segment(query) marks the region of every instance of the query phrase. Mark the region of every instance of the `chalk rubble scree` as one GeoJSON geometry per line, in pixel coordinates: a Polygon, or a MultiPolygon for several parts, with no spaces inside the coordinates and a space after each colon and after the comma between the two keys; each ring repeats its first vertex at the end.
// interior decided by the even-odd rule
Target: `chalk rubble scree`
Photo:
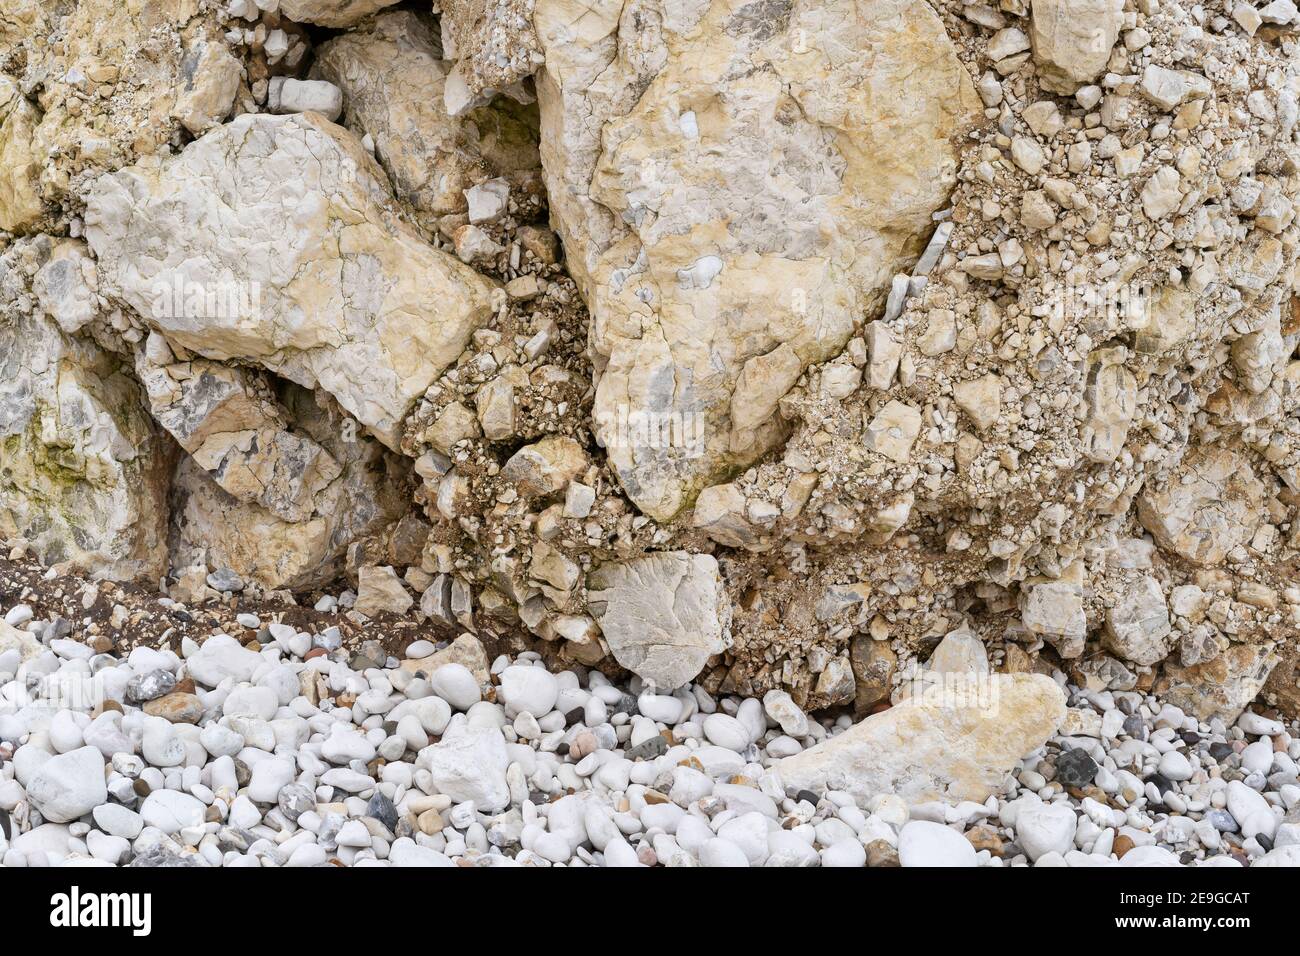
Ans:
{"type": "MultiPolygon", "coordinates": [[[[617,685],[805,715],[851,713],[853,729],[753,754],[764,728],[711,724],[751,764],[820,799],[972,803],[998,799],[1019,759],[1048,810],[1094,785],[1078,769],[1106,763],[1120,738],[1158,750],[1159,779],[1191,788],[1172,803],[1136,744],[1109,772],[1132,768],[1148,801],[1191,821],[1196,852],[1256,859],[1268,851],[1239,817],[1238,844],[1210,846],[1200,774],[1228,766],[1272,810],[1291,810],[1294,765],[1246,765],[1238,719],[1287,721],[1300,713],[1300,138],[1300,15],[1286,2],[1207,9],[1182,0],[1048,0],[955,4],[910,0],[436,1],[427,12],[378,0],[122,4],[13,4],[0,21],[0,530],[10,562],[36,561],[60,576],[158,588],[183,614],[298,602],[358,629],[398,622],[540,658],[553,674],[597,668],[617,685]],[[958,707],[925,681],[970,673],[996,691],[997,707],[958,707]],[[1098,735],[1076,709],[1154,720],[1152,732],[1098,735]],[[1197,750],[1190,778],[1163,759],[1208,732],[1234,755],[1197,750]]],[[[477,721],[422,762],[422,790],[494,813],[522,812],[521,783],[462,773],[463,756],[508,775],[528,721],[502,752],[477,721]]],[[[24,716],[22,748],[56,756],[12,772],[46,826],[79,826],[81,747],[49,747],[24,716]]],[[[212,811],[187,782],[149,809],[185,828],[212,811]]],[[[889,846],[918,861],[955,844],[923,827],[889,846]]],[[[271,764],[247,786],[266,795],[303,773],[324,788],[310,766],[271,764]]],[[[260,691],[223,718],[275,722],[297,695],[269,706],[260,691]]],[[[99,660],[53,642],[95,639],[47,634],[38,661],[99,660]]],[[[156,708],[209,722],[222,703],[200,697],[156,708]]],[[[1156,832],[1160,846],[1191,853],[1178,822],[1156,832]]],[[[182,740],[175,766],[214,766],[182,740]]],[[[1032,841],[1015,845],[1033,860],[1068,852],[1032,841]]],[[[29,636],[13,638],[14,666],[31,662],[29,636]]],[[[139,723],[154,758],[173,745],[139,723]]],[[[730,844],[693,858],[734,860],[730,844]]],[[[1051,809],[1043,833],[1069,829],[1051,809]]],[[[376,697],[403,691],[372,677],[376,697]]]]}

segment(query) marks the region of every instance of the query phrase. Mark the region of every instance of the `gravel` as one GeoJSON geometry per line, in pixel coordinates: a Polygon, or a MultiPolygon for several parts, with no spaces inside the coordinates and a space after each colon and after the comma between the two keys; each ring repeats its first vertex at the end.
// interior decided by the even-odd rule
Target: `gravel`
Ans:
{"type": "MultiPolygon", "coordinates": [[[[272,641],[246,645],[222,633],[173,651],[137,647],[129,655],[57,653],[45,643],[39,655],[0,673],[0,808],[11,816],[12,836],[0,838],[3,865],[207,866],[869,866],[1295,865],[1300,862],[1300,730],[1248,709],[1234,725],[1198,721],[1170,704],[1137,693],[1085,692],[1068,686],[1070,712],[1059,733],[1015,767],[1000,791],[982,802],[908,803],[892,792],[857,800],[846,791],[786,788],[773,764],[847,730],[851,719],[807,714],[783,691],[754,698],[714,697],[693,684],[664,695],[632,681],[618,686],[596,670],[549,671],[535,652],[489,661],[473,636],[461,635],[451,663],[439,643],[415,640],[403,658],[346,647],[271,621],[272,641]],[[31,679],[83,682],[91,693],[64,700],[28,699],[16,692],[31,679]],[[194,707],[169,710],[175,721],[145,713],[162,690],[193,697],[194,707]]],[[[6,616],[47,637],[57,632],[13,607],[6,616]]]]}

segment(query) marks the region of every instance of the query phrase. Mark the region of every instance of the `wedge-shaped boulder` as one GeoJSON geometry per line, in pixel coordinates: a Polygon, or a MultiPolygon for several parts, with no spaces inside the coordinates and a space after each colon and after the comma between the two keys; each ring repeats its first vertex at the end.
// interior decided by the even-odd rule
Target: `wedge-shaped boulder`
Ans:
{"type": "Polygon", "coordinates": [[[397,448],[402,419],[439,373],[458,357],[471,335],[490,315],[493,284],[454,258],[432,247],[394,216],[384,174],[351,133],[313,113],[280,116],[246,114],[200,138],[174,158],[138,165],[98,179],[89,192],[86,218],[87,238],[100,266],[100,292],[125,302],[170,341],[210,359],[252,362],[306,387],[324,389],[390,448],[397,448]]]}
{"type": "Polygon", "coordinates": [[[836,737],[776,764],[787,789],[844,790],[863,801],[879,794],[895,793],[910,803],[933,801],[983,801],[1000,787],[1019,759],[1041,746],[1057,729],[1066,714],[1066,695],[1051,678],[1034,674],[950,675],[884,712],[871,716],[836,737]]]}

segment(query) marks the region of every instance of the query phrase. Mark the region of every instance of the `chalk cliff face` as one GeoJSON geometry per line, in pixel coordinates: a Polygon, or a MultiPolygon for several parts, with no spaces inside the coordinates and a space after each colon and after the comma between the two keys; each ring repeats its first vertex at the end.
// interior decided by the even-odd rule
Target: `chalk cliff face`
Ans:
{"type": "Polygon", "coordinates": [[[510,632],[566,660],[633,671],[664,689],[695,679],[713,691],[787,691],[800,707],[884,707],[950,633],[970,637],[1001,672],[1061,669],[1087,690],[1155,689],[1202,718],[1231,718],[1258,695],[1295,713],[1300,596],[1300,139],[1300,19],[1286,3],[1193,19],[1192,4],[1065,0],[990,6],[916,0],[508,0],[442,0],[428,13],[375,0],[125,4],[105,0],[7,1],[0,20],[0,538],[46,563],[110,578],[153,581],[201,600],[208,573],[315,601],[321,590],[361,587],[360,612],[422,614],[456,628],[510,632]]]}

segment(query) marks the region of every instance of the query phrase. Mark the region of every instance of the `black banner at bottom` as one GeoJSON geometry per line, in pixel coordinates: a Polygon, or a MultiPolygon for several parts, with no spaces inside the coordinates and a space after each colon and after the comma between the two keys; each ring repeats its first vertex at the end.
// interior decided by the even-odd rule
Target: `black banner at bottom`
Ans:
{"type": "Polygon", "coordinates": [[[258,943],[297,943],[325,931],[331,945],[410,935],[413,941],[430,941],[428,915],[441,912],[439,940],[459,926],[478,939],[516,927],[530,934],[552,919],[555,932],[576,931],[588,934],[606,919],[610,928],[625,934],[639,922],[699,917],[701,905],[732,914],[736,927],[761,927],[773,918],[807,930],[816,925],[819,946],[826,931],[843,924],[845,933],[860,937],[862,918],[906,919],[910,931],[923,930],[928,946],[949,936],[966,943],[979,934],[1044,931],[1044,939],[1092,941],[1099,935],[1197,934],[1226,942],[1236,934],[1258,930],[1288,933],[1296,928],[1296,884],[1285,872],[1218,868],[953,870],[887,869],[837,870],[684,870],[671,874],[641,870],[552,872],[368,869],[348,873],[327,867],[302,870],[248,869],[236,874],[194,870],[57,868],[0,870],[0,906],[8,940],[92,934],[115,940],[192,940],[196,925],[211,925],[211,908],[224,913],[215,929],[224,949],[255,930],[258,943]],[[520,913],[529,898],[518,891],[536,894],[531,914],[520,913]]]}

